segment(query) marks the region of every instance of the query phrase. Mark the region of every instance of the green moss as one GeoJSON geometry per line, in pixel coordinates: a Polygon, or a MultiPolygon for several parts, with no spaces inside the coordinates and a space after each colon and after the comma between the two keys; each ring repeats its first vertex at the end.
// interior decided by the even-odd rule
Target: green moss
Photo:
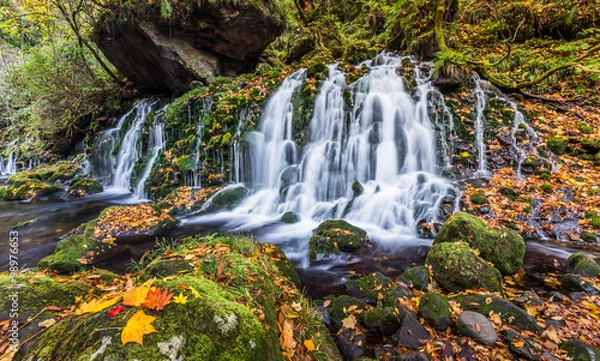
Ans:
{"type": "Polygon", "coordinates": [[[548,194],[552,194],[555,192],[550,184],[543,184],[540,188],[542,191],[548,194]]]}
{"type": "Polygon", "coordinates": [[[566,265],[567,271],[584,276],[589,277],[600,277],[600,267],[593,258],[589,255],[583,252],[579,252],[571,255],[567,258],[566,265]]]}
{"type": "Polygon", "coordinates": [[[104,190],[102,185],[98,182],[92,179],[87,178],[83,178],[77,180],[73,183],[71,185],[68,189],[69,192],[81,190],[87,194],[93,194],[102,192],[104,190]]]}
{"type": "Polygon", "coordinates": [[[518,198],[519,194],[517,191],[511,188],[509,188],[503,187],[499,189],[499,192],[504,196],[510,200],[515,200],[518,198]]]}
{"type": "Polygon", "coordinates": [[[429,283],[429,277],[430,277],[428,268],[423,266],[417,266],[409,269],[402,273],[403,277],[410,281],[415,289],[422,290],[426,289],[429,283]]]}
{"type": "Polygon", "coordinates": [[[366,231],[354,226],[343,220],[329,220],[320,224],[317,228],[315,232],[316,235],[327,237],[328,239],[337,244],[337,246],[341,251],[348,252],[352,252],[361,248],[368,239],[366,231]]]}
{"type": "Polygon", "coordinates": [[[348,310],[349,310],[353,305],[355,309],[363,309],[368,305],[362,300],[351,296],[345,295],[340,296],[336,297],[331,301],[330,308],[330,313],[332,321],[335,327],[339,328],[342,324],[342,320],[346,318],[350,314],[348,310]]]}
{"type": "Polygon", "coordinates": [[[426,264],[431,267],[435,280],[445,289],[451,292],[456,292],[474,288],[482,288],[492,291],[502,291],[502,275],[498,270],[488,264],[482,259],[465,243],[461,242],[454,243],[442,242],[434,245],[430,250],[426,259],[426,264]]]}
{"type": "Polygon", "coordinates": [[[565,154],[567,149],[568,141],[566,138],[548,138],[546,141],[548,147],[557,155],[561,155],[565,154]]]}
{"type": "Polygon", "coordinates": [[[449,302],[441,295],[434,293],[426,293],[421,298],[419,302],[419,313],[426,321],[428,323],[437,330],[444,331],[452,324],[451,311],[449,302]]]}
{"type": "Polygon", "coordinates": [[[511,302],[500,297],[489,295],[459,295],[452,298],[460,304],[463,309],[478,312],[484,315],[489,315],[491,311],[499,315],[503,322],[513,327],[534,332],[538,332],[543,329],[537,324],[537,320],[531,316],[524,310],[516,306],[511,302]]]}
{"type": "Polygon", "coordinates": [[[394,285],[385,291],[383,299],[383,305],[386,307],[392,307],[394,308],[398,306],[398,299],[408,299],[414,295],[406,288],[400,285],[394,285]]]}
{"type": "Polygon", "coordinates": [[[241,186],[220,191],[213,197],[210,204],[207,209],[208,211],[212,212],[227,209],[231,209],[238,205],[248,194],[249,192],[247,188],[241,186]]]}
{"type": "Polygon", "coordinates": [[[281,220],[284,223],[290,224],[297,223],[301,220],[300,216],[298,214],[294,212],[289,211],[287,212],[286,212],[282,215],[281,220]]]}
{"type": "Polygon", "coordinates": [[[597,239],[596,234],[592,232],[582,232],[581,237],[584,240],[590,242],[595,242],[597,239]]]}
{"type": "Polygon", "coordinates": [[[486,195],[481,191],[471,195],[470,198],[471,203],[475,204],[476,205],[480,205],[489,204],[489,201],[486,195]]]}
{"type": "Polygon", "coordinates": [[[54,253],[40,260],[37,267],[51,269],[61,274],[71,273],[86,270],[86,264],[94,263],[94,259],[100,259],[108,257],[112,254],[114,254],[113,250],[115,246],[98,241],[92,238],[88,238],[81,235],[73,235],[60,241],[56,247],[54,253]]]}
{"type": "Polygon", "coordinates": [[[580,340],[569,340],[562,343],[560,348],[566,351],[571,361],[589,361],[600,360],[600,350],[592,345],[588,343],[584,342],[580,340]]]}
{"type": "Polygon", "coordinates": [[[518,271],[523,262],[525,253],[525,244],[521,236],[516,232],[507,228],[501,229],[494,229],[478,218],[465,212],[458,212],[453,215],[443,226],[437,234],[433,243],[434,245],[445,242],[453,242],[464,241],[480,252],[480,257],[494,264],[494,266],[504,274],[512,274],[518,271]]]}
{"type": "Polygon", "coordinates": [[[335,244],[326,237],[320,236],[312,236],[309,240],[309,258],[312,260],[316,260],[318,257],[320,255],[326,258],[330,257],[332,255],[339,255],[341,252],[339,248],[335,246],[335,244]]]}
{"type": "Polygon", "coordinates": [[[361,299],[366,302],[372,304],[376,304],[379,299],[382,298],[391,282],[389,278],[378,272],[376,272],[357,279],[348,280],[344,285],[347,293],[352,296],[361,299]]]}
{"type": "Polygon", "coordinates": [[[374,307],[363,314],[363,322],[370,333],[381,336],[389,336],[395,333],[398,329],[400,325],[391,307],[382,308],[378,307],[374,307]]]}
{"type": "Polygon", "coordinates": [[[600,138],[586,138],[581,141],[581,146],[590,154],[595,154],[599,152],[600,152],[600,138]]]}
{"type": "Polygon", "coordinates": [[[363,193],[364,189],[363,185],[357,180],[355,180],[352,184],[352,189],[354,197],[358,197],[359,196],[363,193]]]}
{"type": "Polygon", "coordinates": [[[148,265],[145,269],[140,275],[140,278],[144,280],[154,277],[162,278],[170,276],[179,275],[183,273],[189,273],[193,271],[193,267],[189,263],[184,260],[178,259],[156,259],[148,265]]]}

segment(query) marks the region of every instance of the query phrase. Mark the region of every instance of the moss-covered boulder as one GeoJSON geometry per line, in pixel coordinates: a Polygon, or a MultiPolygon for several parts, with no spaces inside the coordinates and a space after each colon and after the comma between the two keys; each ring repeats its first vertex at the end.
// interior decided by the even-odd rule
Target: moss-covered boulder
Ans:
{"type": "Polygon", "coordinates": [[[341,295],[333,299],[330,304],[330,314],[332,323],[335,329],[339,329],[342,325],[342,321],[351,314],[353,309],[359,310],[364,308],[368,305],[364,301],[355,297],[350,296],[346,295],[341,295]]]}
{"type": "Polygon", "coordinates": [[[282,215],[281,220],[283,223],[292,224],[300,222],[301,218],[300,215],[295,212],[287,211],[289,212],[286,212],[282,215]]]}
{"type": "Polygon", "coordinates": [[[525,252],[525,244],[521,236],[516,232],[510,229],[495,229],[489,226],[482,220],[474,216],[464,212],[458,212],[453,215],[443,226],[437,234],[433,243],[434,245],[446,242],[457,242],[462,241],[467,243],[473,248],[479,250],[480,257],[490,262],[504,275],[516,273],[523,264],[525,252]]]}
{"type": "Polygon", "coordinates": [[[117,206],[109,207],[102,211],[98,218],[89,222],[85,227],[84,235],[106,242],[119,241],[123,242],[143,237],[158,235],[174,227],[178,221],[155,204],[143,204],[132,206],[117,206]]]}
{"type": "Polygon", "coordinates": [[[182,186],[175,189],[164,198],[159,204],[160,207],[172,215],[180,215],[201,209],[202,206],[205,202],[220,189],[217,187],[205,187],[198,189],[193,189],[192,187],[182,186]]]}
{"type": "Polygon", "coordinates": [[[599,349],[588,343],[584,342],[580,340],[569,340],[562,343],[560,347],[561,349],[566,351],[571,360],[576,361],[593,361],[600,360],[600,349],[599,349]]]}
{"type": "Polygon", "coordinates": [[[344,285],[347,294],[360,299],[370,304],[376,304],[378,300],[383,299],[385,293],[391,282],[389,278],[378,272],[376,272],[357,279],[348,280],[344,285]]]}
{"type": "Polygon", "coordinates": [[[434,245],[428,253],[426,260],[426,264],[432,267],[433,277],[445,290],[452,292],[456,292],[476,288],[482,288],[492,291],[502,291],[502,275],[497,269],[489,265],[472,250],[469,245],[463,242],[452,243],[442,242],[434,245]]]}
{"type": "Polygon", "coordinates": [[[401,285],[393,285],[386,290],[384,294],[383,301],[383,305],[386,307],[395,307],[398,305],[398,301],[403,299],[407,299],[413,296],[411,290],[401,285]]]}
{"type": "Polygon", "coordinates": [[[399,329],[400,325],[396,316],[394,313],[394,309],[390,307],[383,308],[379,307],[374,307],[363,314],[363,322],[369,332],[375,335],[384,336],[389,336],[395,333],[399,329]]]}
{"type": "Polygon", "coordinates": [[[581,275],[587,277],[600,277],[600,265],[589,255],[583,252],[579,252],[568,256],[566,263],[566,268],[568,272],[581,275]]]}
{"type": "Polygon", "coordinates": [[[154,277],[162,278],[170,276],[179,275],[187,273],[193,272],[193,267],[189,263],[182,259],[161,259],[159,258],[150,263],[144,270],[139,277],[144,280],[154,277]]]}
{"type": "Polygon", "coordinates": [[[46,257],[39,261],[37,266],[41,268],[54,270],[60,274],[64,274],[82,271],[92,265],[97,265],[108,259],[126,251],[125,249],[119,246],[102,242],[95,239],[86,237],[82,235],[72,235],[60,241],[56,247],[54,253],[46,257]]]}
{"type": "Polygon", "coordinates": [[[248,195],[249,191],[248,189],[242,186],[238,186],[231,188],[226,188],[216,193],[209,202],[210,202],[206,209],[210,212],[214,212],[228,209],[232,209],[236,206],[241,203],[244,198],[248,195]]]}
{"type": "Polygon", "coordinates": [[[327,220],[319,225],[315,231],[315,235],[309,241],[309,255],[312,261],[320,255],[327,257],[333,254],[338,254],[342,252],[355,252],[364,246],[368,240],[366,231],[354,226],[343,220],[327,220]]]}
{"type": "Polygon", "coordinates": [[[419,302],[419,315],[425,319],[427,323],[436,329],[444,332],[452,323],[450,304],[444,297],[436,293],[426,293],[421,298],[419,302]]]}
{"type": "Polygon", "coordinates": [[[411,283],[413,288],[420,290],[426,289],[429,284],[430,276],[428,268],[423,266],[417,266],[409,269],[402,273],[402,277],[407,280],[411,283]]]}
{"type": "Polygon", "coordinates": [[[499,315],[503,322],[515,328],[535,332],[539,332],[543,329],[537,323],[536,319],[531,316],[524,310],[518,307],[508,300],[496,296],[488,295],[456,295],[453,299],[457,301],[464,310],[474,311],[485,315],[489,315],[491,311],[499,315]]]}
{"type": "Polygon", "coordinates": [[[68,191],[68,196],[73,198],[86,196],[94,194],[103,192],[103,186],[97,181],[92,179],[86,178],[82,178],[75,181],[69,186],[68,191]]]}
{"type": "Polygon", "coordinates": [[[62,187],[40,181],[36,179],[29,179],[17,185],[0,187],[0,200],[14,200],[37,199],[51,195],[64,190],[62,187]]]}
{"type": "Polygon", "coordinates": [[[594,284],[586,280],[581,276],[577,274],[568,273],[561,277],[560,282],[561,287],[564,291],[571,292],[584,292],[591,295],[594,295],[598,293],[598,291],[594,286],[594,284]]]}

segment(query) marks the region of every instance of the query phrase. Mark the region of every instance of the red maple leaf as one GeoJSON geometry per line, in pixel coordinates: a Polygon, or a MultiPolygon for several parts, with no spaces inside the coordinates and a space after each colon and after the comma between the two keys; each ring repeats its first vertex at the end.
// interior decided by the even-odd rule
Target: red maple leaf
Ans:
{"type": "Polygon", "coordinates": [[[158,311],[162,310],[166,305],[170,303],[170,299],[174,296],[168,293],[168,288],[165,288],[163,292],[158,288],[155,289],[149,291],[144,301],[141,305],[144,307],[158,311]]]}
{"type": "Polygon", "coordinates": [[[123,305],[119,305],[109,310],[107,314],[109,317],[113,317],[117,315],[124,310],[125,310],[125,307],[123,305]]]}

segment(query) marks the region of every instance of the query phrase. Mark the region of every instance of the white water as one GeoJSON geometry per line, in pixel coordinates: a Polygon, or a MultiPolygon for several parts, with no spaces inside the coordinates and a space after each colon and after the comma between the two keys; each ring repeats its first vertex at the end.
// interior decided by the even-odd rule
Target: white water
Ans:
{"type": "Polygon", "coordinates": [[[15,151],[14,147],[15,147],[18,142],[18,139],[15,139],[6,146],[6,150],[7,149],[13,148],[9,153],[7,157],[6,161],[0,156],[0,176],[6,176],[13,175],[17,170],[16,158],[15,151]]]}
{"type": "MultiPolygon", "coordinates": [[[[116,169],[113,175],[112,186],[129,190],[131,189],[131,178],[134,167],[142,155],[141,145],[139,139],[142,131],[142,127],[147,115],[151,112],[156,102],[155,100],[143,99],[135,108],[136,114],[130,127],[120,143],[119,153],[116,158],[116,169]]],[[[120,130],[127,117],[122,117],[119,121],[116,129],[120,130]]]]}
{"type": "Polygon", "coordinates": [[[186,185],[190,185],[196,188],[202,187],[201,176],[201,172],[204,166],[204,162],[206,158],[205,152],[202,148],[202,143],[203,131],[205,127],[204,121],[206,117],[210,114],[212,108],[213,102],[213,98],[209,97],[204,100],[202,110],[200,113],[199,118],[197,124],[197,129],[195,149],[195,168],[192,172],[192,182],[187,182],[186,180],[186,185]]]}
{"type": "Polygon", "coordinates": [[[292,132],[293,100],[305,76],[302,70],[287,78],[268,101],[258,130],[249,134],[246,158],[251,176],[248,186],[254,191],[243,203],[231,212],[211,217],[212,220],[227,219],[230,225],[242,229],[251,229],[276,219],[287,210],[300,214],[306,226],[330,218],[344,218],[368,230],[378,229],[388,235],[415,235],[418,222],[437,220],[439,207],[444,197],[456,191],[451,183],[438,175],[438,153],[436,147],[439,136],[433,128],[451,129],[451,118],[445,115],[434,119],[445,124],[435,124],[429,114],[433,108],[444,113],[445,106],[439,106],[443,98],[433,87],[427,74],[415,67],[416,88],[409,88],[407,80],[397,75],[396,71],[404,58],[391,55],[381,55],[373,61],[365,63],[371,71],[352,85],[347,84],[343,73],[333,66],[316,99],[306,145],[300,147],[294,140],[292,132]],[[356,179],[364,186],[364,194],[353,199],[352,184],[356,179]],[[344,102],[344,91],[350,91],[355,105],[350,109],[344,102]]]}
{"type": "Polygon", "coordinates": [[[155,117],[150,135],[149,146],[150,149],[148,153],[150,158],[147,162],[143,173],[136,185],[134,193],[140,198],[147,198],[147,193],[145,193],[145,184],[151,173],[153,167],[157,159],[164,148],[166,140],[164,132],[164,125],[163,120],[167,105],[157,112],[155,117]]]}
{"type": "Polygon", "coordinates": [[[487,167],[486,148],[484,132],[485,132],[485,120],[484,111],[487,104],[487,97],[481,86],[482,81],[477,73],[473,73],[473,81],[475,86],[473,91],[475,96],[475,136],[476,146],[478,153],[478,169],[476,173],[478,176],[485,177],[489,174],[487,167]]]}

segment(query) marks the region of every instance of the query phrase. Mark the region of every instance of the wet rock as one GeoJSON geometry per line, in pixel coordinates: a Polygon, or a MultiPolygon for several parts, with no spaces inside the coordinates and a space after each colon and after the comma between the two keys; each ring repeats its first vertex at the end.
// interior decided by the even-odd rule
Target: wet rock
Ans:
{"type": "Polygon", "coordinates": [[[463,241],[468,243],[471,247],[479,250],[479,256],[484,259],[490,262],[504,275],[516,273],[522,265],[525,253],[525,244],[521,236],[516,232],[507,228],[499,229],[495,229],[489,226],[482,220],[474,216],[464,212],[458,212],[453,215],[444,225],[436,236],[433,244],[434,246],[441,243],[463,241]]]}
{"type": "Polygon", "coordinates": [[[329,307],[319,306],[316,307],[319,316],[324,324],[328,326],[331,325],[331,315],[329,307]]]}
{"type": "Polygon", "coordinates": [[[579,252],[568,256],[566,263],[566,268],[567,272],[576,274],[587,277],[600,277],[600,265],[589,255],[583,252],[579,252]]]}
{"type": "Polygon", "coordinates": [[[341,353],[345,360],[352,361],[356,360],[365,354],[367,342],[366,336],[357,329],[352,329],[342,328],[341,332],[336,336],[336,343],[341,353]]]}
{"type": "Polygon", "coordinates": [[[561,286],[564,290],[572,292],[583,292],[588,294],[593,295],[597,294],[598,292],[592,283],[585,280],[580,275],[574,274],[565,274],[561,279],[561,286]]]}
{"type": "Polygon", "coordinates": [[[417,316],[413,313],[407,313],[402,319],[400,330],[391,337],[397,342],[398,347],[406,347],[414,349],[421,348],[422,344],[431,338],[431,336],[427,330],[419,323],[417,316]]]}
{"type": "Polygon", "coordinates": [[[301,218],[300,217],[297,213],[291,211],[287,211],[289,212],[286,212],[282,215],[281,220],[283,223],[292,224],[300,222],[301,218]]]}
{"type": "Polygon", "coordinates": [[[284,30],[285,18],[278,6],[267,0],[250,0],[229,3],[225,6],[217,2],[194,1],[189,3],[184,16],[174,13],[167,19],[162,18],[160,2],[149,6],[130,8],[124,7],[115,9],[112,14],[104,16],[97,24],[95,29],[94,40],[109,61],[127,78],[148,89],[156,92],[167,91],[181,93],[189,91],[194,81],[200,81],[206,85],[219,75],[228,76],[253,70],[263,50],[284,30]]]}
{"type": "Polygon", "coordinates": [[[318,254],[322,254],[325,256],[332,254],[338,254],[341,252],[352,252],[356,251],[364,246],[368,240],[366,231],[354,226],[343,220],[329,220],[320,224],[315,231],[315,235],[309,240],[309,255],[312,260],[316,259],[318,254]]]}
{"type": "Polygon", "coordinates": [[[249,191],[248,189],[242,186],[236,186],[238,187],[228,188],[224,189],[215,194],[211,200],[209,206],[207,207],[207,211],[212,212],[235,208],[248,195],[249,191]]]}
{"type": "Polygon", "coordinates": [[[396,317],[393,312],[393,308],[389,307],[384,308],[376,307],[364,313],[363,318],[363,322],[370,333],[381,336],[389,336],[395,333],[400,326],[396,317]]]}
{"type": "Polygon", "coordinates": [[[508,341],[509,350],[514,354],[519,357],[524,359],[534,361],[540,359],[532,354],[532,345],[528,341],[524,339],[517,333],[508,329],[504,329],[506,330],[501,331],[501,335],[508,341]]]}
{"type": "Polygon", "coordinates": [[[68,198],[75,198],[87,196],[98,193],[102,192],[104,190],[102,185],[98,182],[92,179],[86,178],[82,178],[84,179],[79,179],[73,182],[68,189],[67,194],[68,198]]]}
{"type": "Polygon", "coordinates": [[[406,299],[412,297],[413,293],[407,288],[402,285],[396,285],[391,287],[385,292],[383,300],[383,305],[386,307],[396,307],[398,303],[398,299],[406,299]]]}
{"type": "Polygon", "coordinates": [[[420,290],[425,290],[429,284],[429,277],[430,277],[428,268],[423,266],[417,266],[409,269],[402,273],[402,276],[411,282],[413,288],[420,290]]]}
{"type": "Polygon", "coordinates": [[[452,298],[460,303],[461,307],[466,310],[473,311],[486,315],[493,311],[499,315],[503,322],[516,328],[535,332],[539,332],[543,329],[537,323],[536,319],[531,316],[524,310],[518,307],[508,300],[502,298],[497,296],[485,295],[459,295],[452,298]]]}
{"type": "Polygon", "coordinates": [[[398,361],[430,361],[429,357],[426,353],[422,352],[415,352],[417,351],[409,353],[403,354],[399,354],[396,359],[398,361]]]}
{"type": "Polygon", "coordinates": [[[330,310],[331,322],[334,328],[338,329],[342,326],[342,322],[350,313],[348,310],[353,306],[357,309],[363,309],[368,305],[360,299],[350,296],[346,295],[342,295],[334,298],[331,302],[330,306],[330,310]]]}
{"type": "Polygon", "coordinates": [[[477,255],[466,243],[461,242],[455,243],[441,242],[433,246],[427,255],[426,264],[431,266],[434,279],[445,289],[451,292],[456,292],[472,288],[484,288],[491,291],[501,291],[502,287],[502,275],[497,269],[491,266],[477,255]]]}
{"type": "Polygon", "coordinates": [[[345,289],[348,294],[370,304],[376,304],[379,298],[379,293],[383,296],[387,288],[391,282],[389,278],[378,272],[376,272],[364,277],[347,281],[345,284],[345,289]]]}
{"type": "Polygon", "coordinates": [[[72,235],[60,241],[56,247],[54,253],[40,260],[37,266],[41,268],[53,270],[60,274],[65,274],[82,271],[93,265],[98,265],[107,260],[127,252],[126,248],[112,244],[105,243],[92,238],[89,238],[82,235],[72,235]]]}
{"type": "Polygon", "coordinates": [[[461,333],[474,339],[478,342],[484,345],[493,346],[497,338],[497,334],[491,322],[483,315],[479,313],[470,311],[464,311],[459,317],[457,321],[457,327],[461,333]]]}
{"type": "Polygon", "coordinates": [[[570,340],[561,344],[560,348],[567,351],[569,357],[574,361],[595,361],[600,360],[600,350],[592,345],[582,341],[578,340],[570,340]]]}
{"type": "Polygon", "coordinates": [[[363,194],[364,188],[360,181],[355,180],[352,184],[352,189],[354,197],[357,197],[363,194]]]}
{"type": "Polygon", "coordinates": [[[440,331],[445,331],[452,323],[450,306],[447,300],[441,295],[434,293],[426,293],[421,298],[419,304],[419,315],[423,317],[429,325],[440,331]]]}

